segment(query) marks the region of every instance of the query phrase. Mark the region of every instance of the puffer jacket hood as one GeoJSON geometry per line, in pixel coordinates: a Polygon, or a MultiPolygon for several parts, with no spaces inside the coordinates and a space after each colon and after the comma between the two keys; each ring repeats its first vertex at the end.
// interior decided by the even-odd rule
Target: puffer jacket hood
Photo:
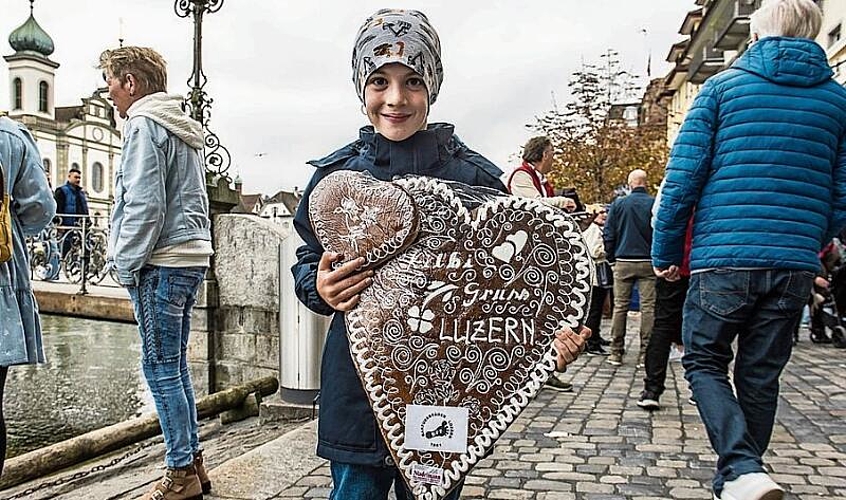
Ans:
{"type": "Polygon", "coordinates": [[[204,149],[204,136],[201,124],[186,114],[182,109],[183,97],[175,94],[167,94],[163,92],[158,92],[144,97],[133,103],[127,111],[127,124],[134,116],[145,116],[160,124],[182,140],[193,149],[204,149]]]}
{"type": "Polygon", "coordinates": [[[828,80],[833,76],[833,71],[829,65],[824,51],[820,45],[810,39],[782,37],[766,37],[753,44],[733,65],[733,67],[758,75],[777,84],[799,87],[813,87],[828,80]]]}

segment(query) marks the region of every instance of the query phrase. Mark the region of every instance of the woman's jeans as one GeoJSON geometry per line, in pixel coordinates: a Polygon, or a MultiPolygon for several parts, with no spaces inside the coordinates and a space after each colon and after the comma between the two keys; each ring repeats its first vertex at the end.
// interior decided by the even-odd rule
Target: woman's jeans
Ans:
{"type": "Polygon", "coordinates": [[[133,304],[142,344],[142,368],[156,406],[166,446],[165,465],[170,468],[184,467],[193,463],[193,455],[199,450],[198,427],[194,393],[187,363],[187,349],[192,311],[198,289],[205,276],[207,267],[172,268],[146,265],[141,271],[138,286],[129,286],[128,290],[133,304]]]}
{"type": "Polygon", "coordinates": [[[715,493],[720,496],[724,483],[745,474],[764,471],[762,457],[768,448],[775,420],[779,391],[779,377],[791,355],[793,330],[811,290],[814,274],[808,271],[771,269],[757,270],[716,269],[692,275],[683,317],[683,337],[685,352],[682,362],[700,414],[712,445],[718,456],[717,471],[713,484],[715,493]],[[729,363],[734,362],[733,392],[728,376],[729,363]],[[737,337],[737,355],[733,354],[732,343],[737,337]]]}
{"type": "MultiPolygon", "coordinates": [[[[413,496],[408,490],[399,470],[395,467],[378,467],[330,462],[330,468],[334,486],[328,500],[386,500],[393,484],[397,500],[414,500],[413,496]]],[[[463,486],[462,480],[443,500],[458,500],[463,486]]]]}

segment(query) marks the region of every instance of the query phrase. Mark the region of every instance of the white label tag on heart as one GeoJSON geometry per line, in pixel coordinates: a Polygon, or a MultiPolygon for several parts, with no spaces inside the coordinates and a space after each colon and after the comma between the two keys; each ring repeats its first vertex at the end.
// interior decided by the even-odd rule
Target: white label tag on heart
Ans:
{"type": "Polygon", "coordinates": [[[424,465],[417,463],[413,463],[410,468],[412,480],[426,484],[431,484],[440,486],[443,485],[443,477],[444,469],[437,467],[424,465]]]}
{"type": "Polygon", "coordinates": [[[407,405],[406,410],[405,441],[404,448],[425,451],[434,451],[463,453],[467,452],[467,436],[469,416],[468,408],[462,407],[407,405]]]}

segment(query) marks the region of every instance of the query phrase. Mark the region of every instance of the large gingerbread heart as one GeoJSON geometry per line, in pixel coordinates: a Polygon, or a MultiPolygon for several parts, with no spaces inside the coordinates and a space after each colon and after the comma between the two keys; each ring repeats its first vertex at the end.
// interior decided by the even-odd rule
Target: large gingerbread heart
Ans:
{"type": "Polygon", "coordinates": [[[309,214],[315,234],[322,243],[325,250],[342,254],[339,264],[361,257],[365,257],[364,269],[376,266],[400,252],[415,240],[419,221],[416,206],[410,196],[399,186],[377,180],[371,176],[352,171],[342,170],[331,174],[314,188],[310,197],[309,214]]]}
{"type": "Polygon", "coordinates": [[[435,500],[444,497],[488,451],[540,389],[554,369],[556,354],[551,344],[556,330],[564,324],[574,328],[583,318],[589,303],[592,263],[576,223],[562,211],[533,200],[505,196],[492,191],[424,177],[406,177],[393,182],[409,193],[418,207],[420,222],[416,241],[404,251],[377,268],[374,283],[363,292],[358,306],[346,315],[352,356],[386,443],[414,496],[419,500],[435,500]]]}

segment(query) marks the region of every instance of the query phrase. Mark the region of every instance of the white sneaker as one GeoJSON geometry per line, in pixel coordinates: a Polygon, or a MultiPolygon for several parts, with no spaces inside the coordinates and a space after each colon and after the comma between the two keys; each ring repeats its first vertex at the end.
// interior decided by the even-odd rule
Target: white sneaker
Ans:
{"type": "Polygon", "coordinates": [[[743,474],[736,479],[725,483],[719,500],[782,500],[784,493],[783,489],[771,479],[769,475],[763,472],[755,473],[743,474]]]}

